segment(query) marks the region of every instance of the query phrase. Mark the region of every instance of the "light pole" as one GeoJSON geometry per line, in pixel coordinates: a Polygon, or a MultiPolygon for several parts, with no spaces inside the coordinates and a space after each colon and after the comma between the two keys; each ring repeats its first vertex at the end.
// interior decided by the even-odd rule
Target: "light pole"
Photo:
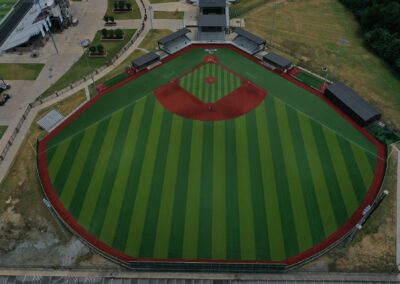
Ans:
{"type": "MultiPolygon", "coordinates": [[[[48,32],[50,36],[50,37],[55,48],[57,54],[59,54],[59,52],[54,39],[51,31],[50,26],[48,32]]],[[[42,13],[42,9],[43,11],[41,4],[40,5],[40,0],[36,0],[36,2],[38,5],[40,9],[40,13],[42,13]]],[[[46,5],[47,7],[47,4],[46,5]]]]}
{"type": "Polygon", "coordinates": [[[87,53],[86,49],[88,45],[88,40],[82,40],[80,43],[80,44],[83,49],[83,55],[85,59],[87,65],[89,69],[93,86],[95,91],[97,90],[96,85],[94,78],[94,74],[93,76],[94,71],[89,63],[89,61],[87,57],[87,53]]]}

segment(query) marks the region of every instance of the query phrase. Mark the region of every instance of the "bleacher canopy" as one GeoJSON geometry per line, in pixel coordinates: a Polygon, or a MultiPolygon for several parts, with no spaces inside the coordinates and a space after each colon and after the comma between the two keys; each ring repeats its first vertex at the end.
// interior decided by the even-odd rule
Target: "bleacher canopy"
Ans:
{"type": "Polygon", "coordinates": [[[191,32],[189,29],[185,28],[177,31],[159,40],[158,43],[164,45],[181,37],[191,32]]]}
{"type": "Polygon", "coordinates": [[[225,27],[227,26],[226,17],[225,15],[200,15],[198,19],[198,26],[201,27],[225,27]]]}
{"type": "Polygon", "coordinates": [[[199,7],[204,8],[217,8],[226,7],[226,0],[199,0],[199,7]]]}
{"type": "Polygon", "coordinates": [[[264,61],[266,61],[269,63],[271,63],[276,66],[282,69],[286,69],[290,67],[292,64],[292,62],[281,56],[272,52],[269,53],[263,56],[264,61]]]}
{"type": "Polygon", "coordinates": [[[259,45],[265,44],[266,42],[265,40],[243,29],[244,28],[237,28],[236,27],[235,32],[239,35],[246,38],[247,39],[254,42],[255,43],[259,45]]]}
{"type": "Polygon", "coordinates": [[[153,63],[159,60],[160,58],[161,57],[157,54],[152,52],[150,52],[136,59],[132,62],[133,67],[140,70],[153,63]]]}
{"type": "Polygon", "coordinates": [[[344,84],[340,83],[335,83],[328,86],[325,92],[325,95],[338,105],[350,115],[354,119],[361,125],[365,125],[375,120],[377,120],[381,117],[381,113],[380,113],[373,107],[368,103],[353,90],[344,84]]]}
{"type": "Polygon", "coordinates": [[[47,132],[48,132],[56,126],[59,122],[63,120],[64,116],[59,112],[57,110],[53,110],[51,111],[39,120],[37,122],[38,125],[47,132]]]}

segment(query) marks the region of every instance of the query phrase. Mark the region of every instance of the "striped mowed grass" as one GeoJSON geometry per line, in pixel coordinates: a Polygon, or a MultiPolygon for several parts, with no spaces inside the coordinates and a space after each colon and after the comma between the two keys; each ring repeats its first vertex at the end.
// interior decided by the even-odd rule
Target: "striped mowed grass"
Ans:
{"type": "Polygon", "coordinates": [[[180,74],[199,64],[206,54],[203,48],[192,50],[106,95],[48,142],[46,156],[50,178],[62,203],[80,225],[106,244],[130,256],[140,258],[203,260],[283,260],[300,253],[319,243],[333,233],[349,219],[366,195],[374,176],[377,158],[376,147],[320,99],[228,49],[218,49],[216,54],[220,62],[268,91],[266,100],[254,110],[236,119],[218,122],[204,122],[184,119],[163,108],[151,93],[152,89],[166,83],[180,74]]]}

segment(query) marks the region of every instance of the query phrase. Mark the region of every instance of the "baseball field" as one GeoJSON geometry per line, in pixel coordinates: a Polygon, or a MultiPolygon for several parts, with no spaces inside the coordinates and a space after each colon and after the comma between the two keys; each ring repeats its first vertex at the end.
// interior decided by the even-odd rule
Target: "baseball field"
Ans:
{"type": "Polygon", "coordinates": [[[44,190],[61,218],[75,231],[101,250],[112,255],[115,251],[126,260],[155,259],[167,261],[279,262],[286,263],[300,255],[307,258],[325,248],[346,234],[358,219],[365,206],[373,200],[379,188],[383,174],[385,155],[382,146],[316,93],[291,81],[284,76],[274,73],[235,50],[224,46],[214,47],[213,54],[219,63],[204,63],[204,58],[210,55],[210,49],[199,46],[189,48],[152,70],[109,89],[90,102],[47,136],[39,143],[38,166],[44,190]],[[217,121],[200,121],[182,117],[171,112],[158,102],[153,90],[178,79],[181,87],[205,104],[215,102],[239,88],[245,79],[268,93],[264,100],[254,109],[236,118],[217,121]]]}

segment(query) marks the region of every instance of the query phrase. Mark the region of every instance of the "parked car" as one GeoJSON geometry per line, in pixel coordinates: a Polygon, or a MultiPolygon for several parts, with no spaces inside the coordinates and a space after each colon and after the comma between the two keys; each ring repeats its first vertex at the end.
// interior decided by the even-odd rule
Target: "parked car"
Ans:
{"type": "Polygon", "coordinates": [[[11,88],[11,85],[6,83],[0,83],[0,89],[4,91],[5,90],[7,90],[11,88]]]}
{"type": "Polygon", "coordinates": [[[0,106],[2,106],[12,97],[8,94],[5,93],[1,94],[0,95],[0,106]]]}

